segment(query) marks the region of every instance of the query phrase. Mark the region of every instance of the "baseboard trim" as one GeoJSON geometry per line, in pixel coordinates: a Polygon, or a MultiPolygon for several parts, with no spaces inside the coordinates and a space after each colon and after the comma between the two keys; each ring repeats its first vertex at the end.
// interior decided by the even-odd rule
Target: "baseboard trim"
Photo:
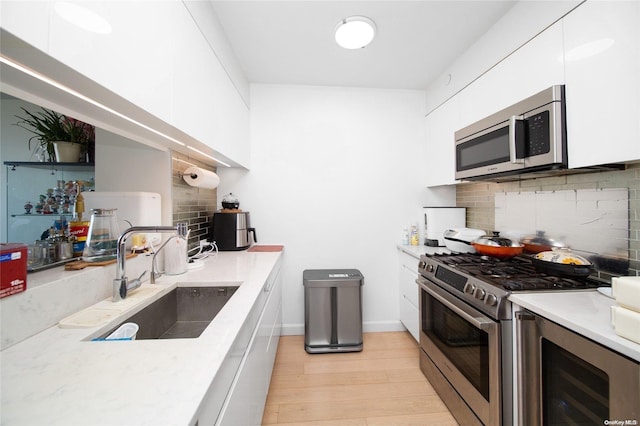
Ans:
{"type": "MultiPolygon", "coordinates": [[[[363,322],[363,332],[379,332],[402,331],[407,331],[400,321],[374,321],[372,322],[363,322]]],[[[304,335],[304,324],[283,324],[282,328],[281,335],[304,335]]]]}

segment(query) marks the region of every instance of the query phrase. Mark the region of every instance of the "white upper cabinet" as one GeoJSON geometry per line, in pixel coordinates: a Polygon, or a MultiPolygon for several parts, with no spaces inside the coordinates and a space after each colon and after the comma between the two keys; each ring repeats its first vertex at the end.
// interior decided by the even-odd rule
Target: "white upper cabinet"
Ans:
{"type": "Polygon", "coordinates": [[[447,185],[456,183],[455,178],[455,146],[454,133],[457,129],[459,123],[458,116],[458,98],[454,97],[428,114],[425,119],[426,145],[426,164],[424,168],[426,176],[426,186],[433,186],[447,185]]]}
{"type": "Polygon", "coordinates": [[[171,70],[167,49],[172,38],[171,21],[175,2],[152,2],[152,6],[145,2],[129,1],[103,2],[69,2],[80,6],[104,20],[111,30],[106,33],[96,32],[82,28],[66,19],[56,9],[57,3],[51,7],[50,55],[166,122],[170,118],[171,70]]]}
{"type": "Polygon", "coordinates": [[[42,51],[46,52],[48,48],[49,38],[49,11],[52,6],[51,1],[2,0],[0,3],[0,26],[19,38],[42,51]]]}
{"type": "MultiPolygon", "coordinates": [[[[49,0],[32,2],[0,1],[2,28],[88,78],[89,82],[72,81],[71,88],[90,98],[99,91],[103,97],[102,103],[121,114],[131,114],[124,99],[144,111],[132,118],[151,128],[159,124],[169,124],[183,133],[179,136],[192,147],[195,139],[213,149],[214,156],[219,154],[236,165],[248,167],[249,157],[249,109],[212,47],[211,43],[199,28],[194,13],[213,13],[213,8],[194,8],[192,13],[182,1],[81,1],[57,2],[49,0]],[[57,8],[62,5],[78,6],[107,25],[107,31],[94,31],[96,27],[83,28],[83,22],[72,22],[57,8]]],[[[202,17],[202,22],[218,22],[209,15],[202,17]]]]}
{"type": "Polygon", "coordinates": [[[567,105],[567,137],[569,168],[578,168],[610,163],[640,161],[640,44],[640,2],[614,1],[587,1],[549,27],[497,64],[427,116],[427,145],[430,151],[428,186],[454,183],[454,132],[472,123],[553,85],[565,84],[567,105]]]}
{"type": "Polygon", "coordinates": [[[556,23],[521,47],[478,78],[452,98],[426,116],[426,128],[429,159],[427,186],[433,186],[456,183],[455,177],[455,139],[454,135],[456,131],[541,91],[553,85],[564,84],[564,69],[562,60],[563,46],[563,35],[561,23],[556,23]]]}
{"type": "Polygon", "coordinates": [[[175,27],[175,37],[171,44],[171,58],[174,74],[172,78],[173,84],[172,114],[171,123],[181,129],[189,129],[192,136],[244,166],[248,166],[249,158],[249,110],[223,67],[217,59],[215,53],[202,35],[186,8],[182,7],[173,17],[172,22],[175,27]]]}
{"type": "Polygon", "coordinates": [[[553,85],[564,84],[564,71],[562,59],[563,47],[563,37],[561,23],[556,23],[521,47],[496,65],[462,91],[459,116],[459,129],[464,127],[512,105],[553,85]]]}
{"type": "Polygon", "coordinates": [[[569,167],[582,167],[608,163],[640,160],[640,25],[640,2],[630,1],[587,1],[564,19],[565,39],[565,54],[569,167]]]}

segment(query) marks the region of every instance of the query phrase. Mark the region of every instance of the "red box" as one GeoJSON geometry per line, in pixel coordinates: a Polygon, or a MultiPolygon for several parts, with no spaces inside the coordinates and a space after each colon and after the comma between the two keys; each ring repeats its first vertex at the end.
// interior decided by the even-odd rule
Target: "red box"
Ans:
{"type": "Polygon", "coordinates": [[[27,284],[27,245],[19,243],[0,243],[0,299],[26,290],[27,284]]]}

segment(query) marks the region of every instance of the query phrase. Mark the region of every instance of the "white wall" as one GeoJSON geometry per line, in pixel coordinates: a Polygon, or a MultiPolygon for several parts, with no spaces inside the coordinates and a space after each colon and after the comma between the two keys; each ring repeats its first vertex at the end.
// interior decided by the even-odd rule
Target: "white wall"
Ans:
{"type": "Polygon", "coordinates": [[[221,183],[218,189],[219,198],[231,191],[239,197],[242,209],[249,211],[260,244],[285,244],[283,307],[284,334],[302,334],[304,318],[302,273],[304,269],[358,268],[365,277],[363,292],[363,318],[366,331],[400,330],[398,302],[396,245],[400,240],[402,228],[417,220],[423,205],[446,205],[455,203],[454,188],[429,190],[422,184],[424,172],[421,160],[427,154],[424,142],[424,92],[293,86],[251,85],[251,171],[218,168],[221,183]]]}

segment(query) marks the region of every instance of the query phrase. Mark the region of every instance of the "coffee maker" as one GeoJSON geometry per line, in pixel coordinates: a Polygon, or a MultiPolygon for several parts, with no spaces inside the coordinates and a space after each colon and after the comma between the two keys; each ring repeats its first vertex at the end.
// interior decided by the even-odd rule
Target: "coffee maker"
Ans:
{"type": "Polygon", "coordinates": [[[239,209],[239,202],[235,196],[231,193],[223,198],[222,204],[223,208],[218,212],[214,213],[211,228],[211,240],[215,242],[219,251],[237,251],[249,248],[252,242],[257,242],[256,230],[250,226],[250,214],[239,209]],[[250,233],[253,234],[251,239],[250,233]]]}

